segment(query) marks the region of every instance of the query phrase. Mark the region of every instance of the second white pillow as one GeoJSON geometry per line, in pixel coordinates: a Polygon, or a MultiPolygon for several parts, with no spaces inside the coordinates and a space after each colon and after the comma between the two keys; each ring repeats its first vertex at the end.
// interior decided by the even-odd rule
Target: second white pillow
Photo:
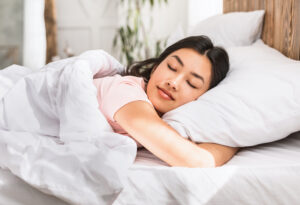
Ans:
{"type": "Polygon", "coordinates": [[[256,41],[261,35],[264,13],[266,12],[263,10],[256,10],[258,11],[244,12],[234,12],[213,16],[207,19],[200,22],[188,32],[188,36],[195,35],[205,35],[211,38],[214,44],[220,46],[226,47],[239,46],[245,46],[250,45],[256,41]]]}
{"type": "Polygon", "coordinates": [[[183,32],[181,28],[177,28],[168,39],[168,46],[183,38],[189,36],[201,35],[205,35],[209,37],[213,41],[214,45],[219,46],[227,47],[240,46],[245,46],[250,45],[260,38],[263,24],[264,10],[256,10],[258,11],[244,12],[234,12],[223,14],[213,16],[201,21],[195,26],[189,29],[186,36],[183,32]]]}

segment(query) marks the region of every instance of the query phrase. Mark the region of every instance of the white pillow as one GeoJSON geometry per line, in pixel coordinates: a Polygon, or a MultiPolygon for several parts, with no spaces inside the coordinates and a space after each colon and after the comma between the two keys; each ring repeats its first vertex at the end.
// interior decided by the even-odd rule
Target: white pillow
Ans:
{"type": "Polygon", "coordinates": [[[203,95],[195,101],[186,104],[176,109],[165,114],[163,119],[185,137],[189,136],[192,141],[199,142],[211,142],[236,147],[250,146],[273,141],[281,139],[296,131],[300,130],[300,61],[291,60],[274,49],[267,46],[260,40],[250,46],[240,47],[233,47],[228,49],[231,66],[228,75],[220,84],[203,95]]]}
{"type": "Polygon", "coordinates": [[[167,40],[166,47],[168,47],[173,44],[179,40],[183,39],[185,36],[184,31],[181,25],[178,25],[177,27],[168,38],[167,40]]]}
{"type": "Polygon", "coordinates": [[[214,44],[214,45],[226,47],[239,46],[245,46],[250,45],[260,38],[263,24],[264,10],[256,10],[258,11],[244,12],[233,12],[225,14],[216,15],[199,22],[196,26],[193,27],[188,30],[187,35],[185,35],[180,31],[178,29],[173,32],[168,41],[168,45],[188,36],[203,35],[210,37],[214,44]]]}

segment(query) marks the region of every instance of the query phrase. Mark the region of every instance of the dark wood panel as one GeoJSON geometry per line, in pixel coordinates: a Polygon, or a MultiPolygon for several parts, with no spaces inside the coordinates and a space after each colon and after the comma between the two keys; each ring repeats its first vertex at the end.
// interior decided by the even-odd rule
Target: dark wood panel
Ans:
{"type": "Polygon", "coordinates": [[[55,0],[45,0],[45,6],[44,15],[46,31],[46,40],[47,44],[46,57],[46,63],[47,63],[51,62],[53,57],[57,55],[57,35],[56,37],[57,32],[56,15],[55,0]]]}
{"type": "Polygon", "coordinates": [[[278,50],[287,56],[293,59],[300,60],[300,0],[223,0],[223,12],[225,13],[237,11],[250,11],[262,9],[266,11],[263,28],[262,37],[263,41],[270,46],[278,50]]]}

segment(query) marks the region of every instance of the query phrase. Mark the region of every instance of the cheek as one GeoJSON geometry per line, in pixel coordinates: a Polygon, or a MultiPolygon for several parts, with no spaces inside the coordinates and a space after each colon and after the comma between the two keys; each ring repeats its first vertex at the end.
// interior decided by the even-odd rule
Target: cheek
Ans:
{"type": "Polygon", "coordinates": [[[149,80],[148,84],[149,86],[149,88],[153,89],[162,82],[162,75],[158,72],[154,72],[156,73],[153,73],[149,80]]]}
{"type": "Polygon", "coordinates": [[[185,89],[185,92],[181,92],[181,96],[180,94],[179,101],[180,105],[196,100],[201,94],[199,92],[195,92],[194,90],[189,89],[185,89]]]}
{"type": "Polygon", "coordinates": [[[151,77],[154,81],[158,81],[162,79],[166,74],[166,70],[164,66],[162,65],[158,65],[160,66],[156,67],[156,69],[155,69],[150,77],[151,80],[151,77]]]}
{"type": "Polygon", "coordinates": [[[160,81],[163,75],[163,73],[158,70],[156,70],[152,75],[150,79],[152,81],[155,83],[160,81]]]}
{"type": "Polygon", "coordinates": [[[148,84],[147,85],[146,91],[147,95],[151,102],[152,97],[155,95],[155,91],[156,87],[155,82],[153,80],[149,80],[148,84]]]}

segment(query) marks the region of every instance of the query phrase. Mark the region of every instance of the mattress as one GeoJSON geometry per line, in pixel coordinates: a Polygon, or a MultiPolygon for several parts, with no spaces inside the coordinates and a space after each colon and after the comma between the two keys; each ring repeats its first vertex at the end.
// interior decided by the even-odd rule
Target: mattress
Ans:
{"type": "MultiPolygon", "coordinates": [[[[287,138],[279,141],[252,147],[243,148],[226,164],[220,167],[214,168],[194,168],[170,167],[145,149],[139,149],[135,162],[130,168],[128,177],[124,182],[124,188],[113,205],[128,204],[201,204],[205,205],[222,204],[297,204],[300,200],[300,192],[299,188],[300,178],[300,132],[293,134],[287,138]]],[[[0,204],[11,205],[54,205],[63,205],[68,204],[63,201],[50,195],[47,195],[32,187],[14,175],[8,170],[0,169],[0,204]]],[[[18,75],[15,71],[17,66],[13,66],[14,74],[10,73],[8,69],[4,71],[0,71],[0,97],[4,95],[18,75]]],[[[30,70],[19,69],[19,74],[22,75],[30,70]]]]}

